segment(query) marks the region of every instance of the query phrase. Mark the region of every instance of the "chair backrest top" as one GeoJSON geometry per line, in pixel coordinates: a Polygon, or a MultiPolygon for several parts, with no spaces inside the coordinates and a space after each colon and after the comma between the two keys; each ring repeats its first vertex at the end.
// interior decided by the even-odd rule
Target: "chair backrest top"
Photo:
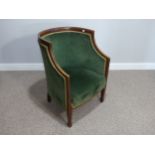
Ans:
{"type": "Polygon", "coordinates": [[[94,68],[99,68],[95,66],[101,62],[101,63],[104,61],[100,61],[101,59],[106,61],[106,59],[110,59],[107,56],[100,51],[95,42],[94,31],[89,29],[77,27],[57,27],[59,28],[54,28],[45,30],[39,33],[39,43],[46,45],[48,47],[48,51],[49,55],[54,62],[58,64],[59,64],[59,66],[65,70],[65,68],[72,67],[81,67],[81,66],[86,68],[88,67],[93,69],[94,68]],[[95,62],[93,63],[90,62],[95,62]]]}
{"type": "Polygon", "coordinates": [[[40,32],[39,34],[39,38],[43,38],[47,36],[48,35],[50,35],[61,32],[77,32],[81,33],[86,34],[94,35],[94,31],[89,29],[77,27],[57,27],[59,28],[54,28],[45,30],[40,32]]]}
{"type": "Polygon", "coordinates": [[[54,57],[57,62],[61,67],[70,66],[79,66],[84,64],[95,55],[93,46],[92,37],[93,31],[88,29],[73,27],[64,27],[62,28],[56,28],[43,31],[40,34],[40,39],[42,39],[49,43],[52,47],[52,52],[54,57]]]}

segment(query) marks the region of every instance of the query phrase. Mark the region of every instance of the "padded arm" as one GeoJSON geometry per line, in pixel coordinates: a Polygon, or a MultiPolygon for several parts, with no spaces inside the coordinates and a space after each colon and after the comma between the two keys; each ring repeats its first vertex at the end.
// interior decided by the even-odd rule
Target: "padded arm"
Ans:
{"type": "Polygon", "coordinates": [[[48,43],[42,40],[40,41],[39,42],[42,53],[44,64],[47,80],[48,93],[51,95],[53,100],[58,103],[63,104],[66,108],[67,100],[67,80],[69,80],[69,75],[63,71],[60,67],[54,60],[52,54],[50,50],[51,50],[51,45],[48,43]]]}
{"type": "Polygon", "coordinates": [[[90,66],[90,67],[100,73],[104,73],[107,79],[109,68],[110,58],[99,49],[95,41],[94,32],[93,30],[90,36],[89,34],[91,45],[91,46],[94,52],[94,56],[91,58],[90,59],[91,63],[88,64],[93,66],[90,66]]]}

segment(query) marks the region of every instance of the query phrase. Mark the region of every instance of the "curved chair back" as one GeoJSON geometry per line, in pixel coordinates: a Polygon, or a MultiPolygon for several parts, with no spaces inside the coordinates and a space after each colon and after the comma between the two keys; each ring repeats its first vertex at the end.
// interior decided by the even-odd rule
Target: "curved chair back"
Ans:
{"type": "MultiPolygon", "coordinates": [[[[51,44],[52,48],[53,55],[56,60],[57,63],[65,70],[66,68],[73,67],[79,67],[88,68],[88,67],[92,69],[95,68],[95,71],[98,66],[101,66],[100,61],[101,63],[103,62],[99,60],[100,58],[96,59],[96,63],[94,64],[89,63],[93,60],[96,54],[94,51],[95,50],[100,56],[100,54],[96,49],[94,42],[94,31],[86,29],[81,28],[69,27],[71,28],[66,27],[68,28],[59,28],[47,30],[40,33],[40,37],[51,44]]],[[[104,70],[100,70],[99,68],[99,72],[104,70]]]]}
{"type": "Polygon", "coordinates": [[[48,101],[52,100],[51,99],[58,103],[59,103],[65,107],[67,111],[68,125],[70,128],[72,125],[72,110],[88,100],[100,91],[101,91],[101,95],[100,99],[101,103],[104,99],[104,96],[106,87],[110,58],[100,51],[95,42],[94,35],[94,31],[88,29],[75,27],[63,27],[61,28],[56,28],[43,31],[39,33],[39,43],[42,53],[47,81],[48,93],[48,101]]]}

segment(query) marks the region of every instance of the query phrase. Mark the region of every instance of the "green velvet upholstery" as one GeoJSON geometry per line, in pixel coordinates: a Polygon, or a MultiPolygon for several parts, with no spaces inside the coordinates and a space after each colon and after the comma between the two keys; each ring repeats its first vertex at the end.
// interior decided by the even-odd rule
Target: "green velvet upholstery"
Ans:
{"type": "Polygon", "coordinates": [[[82,33],[70,32],[66,32],[62,33],[58,33],[51,35],[45,37],[44,39],[52,43],[52,47],[55,58],[59,65],[64,69],[68,68],[69,67],[81,67],[79,68],[83,67],[87,69],[93,70],[98,73],[102,74],[103,73],[104,63],[103,59],[97,55],[93,48],[91,43],[90,41],[90,37],[86,34],[82,33]]]}
{"type": "Polygon", "coordinates": [[[53,67],[51,64],[47,55],[46,48],[44,46],[40,46],[41,48],[43,59],[45,67],[45,70],[47,81],[48,92],[49,94],[56,103],[59,103],[63,105],[64,107],[65,105],[65,88],[63,76],[62,78],[53,67]]]}
{"type": "Polygon", "coordinates": [[[91,70],[83,68],[79,68],[79,67],[77,68],[67,68],[66,71],[70,74],[71,80],[71,94],[73,101],[74,107],[76,107],[88,100],[89,98],[93,97],[96,93],[100,91],[105,87],[106,81],[105,76],[102,75],[104,74],[99,74],[91,70]]]}
{"type": "MultiPolygon", "coordinates": [[[[52,52],[55,59],[57,63],[70,77],[70,81],[71,89],[70,87],[71,95],[71,101],[74,108],[78,106],[83,103],[103,89],[106,85],[105,70],[104,71],[105,61],[98,53],[94,47],[92,43],[91,38],[88,33],[70,32],[58,32],[60,33],[55,33],[43,36],[42,35],[42,39],[51,43],[52,45],[52,52]]],[[[54,100],[59,103],[65,106],[65,81],[62,76],[60,76],[51,64],[47,55],[46,47],[41,46],[42,54],[45,66],[46,75],[47,79],[48,91],[54,100]]]]}

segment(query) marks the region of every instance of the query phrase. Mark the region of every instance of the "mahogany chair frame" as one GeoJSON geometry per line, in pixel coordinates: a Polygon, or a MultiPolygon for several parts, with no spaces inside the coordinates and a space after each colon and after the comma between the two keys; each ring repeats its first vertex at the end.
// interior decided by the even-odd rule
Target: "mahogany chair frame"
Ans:
{"type": "MultiPolygon", "coordinates": [[[[109,69],[110,58],[99,49],[95,41],[94,32],[93,30],[77,27],[61,27],[57,28],[54,28],[43,31],[39,33],[38,39],[39,43],[44,45],[48,48],[48,52],[49,58],[53,63],[56,68],[62,75],[65,79],[67,86],[66,84],[67,104],[67,117],[68,121],[67,123],[68,127],[71,127],[72,125],[72,113],[73,109],[72,105],[70,89],[70,77],[62,71],[56,62],[56,61],[53,56],[52,51],[52,44],[48,42],[43,39],[42,40],[42,36],[52,33],[59,32],[71,31],[75,32],[86,33],[90,34],[91,38],[92,38],[92,42],[97,51],[106,59],[105,74],[106,80],[108,79],[108,75],[109,69]]],[[[106,87],[102,90],[101,91],[100,102],[103,102],[104,100],[105,93],[106,87]]],[[[51,100],[51,98],[49,94],[47,92],[47,99],[49,103],[51,100]]]]}

